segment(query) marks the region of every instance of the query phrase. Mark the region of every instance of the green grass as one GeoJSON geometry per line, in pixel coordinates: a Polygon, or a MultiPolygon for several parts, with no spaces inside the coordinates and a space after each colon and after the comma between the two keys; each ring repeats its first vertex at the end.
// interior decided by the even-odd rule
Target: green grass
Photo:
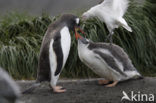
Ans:
{"type": "MultiPolygon", "coordinates": [[[[33,79],[36,75],[37,68],[38,62],[39,51],[43,36],[49,24],[56,20],[59,17],[51,17],[45,14],[40,17],[34,17],[29,15],[25,13],[21,14],[16,12],[10,13],[1,17],[0,18],[0,66],[4,68],[16,79],[33,79]]],[[[155,58],[156,50],[156,11],[155,13],[156,7],[156,3],[152,0],[149,2],[147,2],[143,5],[136,4],[134,0],[130,0],[132,1],[127,13],[124,17],[133,30],[132,34],[121,27],[115,30],[115,34],[113,38],[114,43],[120,45],[128,54],[132,60],[135,66],[143,75],[148,76],[156,76],[156,56],[155,58]]],[[[96,76],[91,70],[81,63],[77,55],[77,42],[74,36],[72,36],[72,45],[69,58],[63,71],[60,77],[71,78],[79,78],[94,77],[96,76]]],[[[106,28],[105,24],[101,22],[97,19],[91,19],[81,24],[81,26],[87,34],[87,38],[89,38],[94,41],[103,42],[108,34],[108,30],[106,28]]]]}
{"type": "Polygon", "coordinates": [[[0,31],[1,38],[0,39],[0,65],[6,69],[11,75],[17,79],[24,79],[28,78],[30,79],[34,77],[35,77],[37,68],[39,51],[42,39],[44,34],[46,30],[48,25],[51,23],[54,18],[52,19],[46,15],[45,15],[41,17],[34,17],[26,16],[22,14],[14,13],[9,13],[9,14],[4,16],[1,20],[0,31]]]}

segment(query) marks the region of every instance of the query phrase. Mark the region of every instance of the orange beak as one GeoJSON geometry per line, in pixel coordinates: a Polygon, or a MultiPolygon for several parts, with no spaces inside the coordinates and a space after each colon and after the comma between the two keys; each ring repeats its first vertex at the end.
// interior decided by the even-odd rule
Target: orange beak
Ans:
{"type": "Polygon", "coordinates": [[[80,28],[79,27],[75,27],[75,36],[77,41],[80,37],[81,39],[81,36],[78,32],[79,29],[80,31],[80,32],[85,35],[86,35],[84,31],[80,28]]]}
{"type": "Polygon", "coordinates": [[[81,37],[79,33],[77,32],[78,28],[75,27],[75,37],[77,41],[79,37],[80,38],[81,37]]]}

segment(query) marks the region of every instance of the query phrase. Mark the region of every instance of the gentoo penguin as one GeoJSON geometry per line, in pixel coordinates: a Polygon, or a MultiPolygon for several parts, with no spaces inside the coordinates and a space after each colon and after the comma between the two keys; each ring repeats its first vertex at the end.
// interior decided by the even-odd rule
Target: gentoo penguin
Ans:
{"type": "Polygon", "coordinates": [[[76,36],[78,39],[78,53],[80,60],[98,75],[104,78],[105,78],[105,80],[101,80],[100,79],[99,84],[107,84],[106,87],[111,87],[115,86],[118,82],[123,81],[130,79],[135,79],[143,77],[140,74],[133,65],[127,54],[126,54],[122,48],[114,44],[110,45],[109,43],[96,43],[91,41],[91,40],[84,38],[77,33],[76,36]],[[113,83],[111,84],[108,84],[110,81],[113,81],[113,83]]]}
{"type": "Polygon", "coordinates": [[[8,74],[8,73],[1,68],[0,69],[0,103],[16,103],[20,96],[21,95],[20,90],[18,86],[15,82],[8,74]]]}
{"type": "Polygon", "coordinates": [[[119,27],[120,26],[124,27],[124,28],[130,32],[132,32],[131,26],[130,28],[127,23],[123,17],[126,11],[127,11],[129,0],[104,0],[102,3],[97,5],[93,7],[87,11],[83,13],[82,18],[84,20],[86,20],[93,17],[96,17],[103,22],[105,22],[106,25],[109,32],[109,36],[108,34],[106,41],[109,37],[110,40],[110,43],[112,43],[112,36],[114,33],[114,29],[119,27]]]}
{"type": "MultiPolygon", "coordinates": [[[[70,31],[73,31],[74,33],[74,29],[79,26],[79,21],[80,21],[78,17],[71,14],[64,14],[55,22],[50,25],[49,26],[47,30],[43,39],[40,51],[39,61],[38,68],[37,77],[37,81],[35,82],[39,83],[43,81],[50,81],[50,85],[54,92],[61,93],[61,92],[65,92],[66,90],[60,86],[56,86],[58,80],[61,72],[64,67],[68,57],[71,45],[71,40],[70,31]]],[[[40,84],[36,85],[37,86],[40,84]]],[[[23,93],[25,93],[24,91],[23,93]]]]}

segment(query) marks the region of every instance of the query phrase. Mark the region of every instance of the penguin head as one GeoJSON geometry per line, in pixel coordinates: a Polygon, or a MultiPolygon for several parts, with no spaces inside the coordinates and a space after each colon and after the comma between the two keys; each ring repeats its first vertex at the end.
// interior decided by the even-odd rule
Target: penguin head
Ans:
{"type": "Polygon", "coordinates": [[[71,14],[64,14],[61,18],[65,23],[68,27],[70,29],[68,30],[74,31],[75,27],[79,27],[80,23],[80,19],[76,16],[71,14]]]}
{"type": "Polygon", "coordinates": [[[90,40],[83,37],[81,37],[81,39],[80,37],[78,41],[81,43],[85,44],[86,45],[90,43],[90,40]]]}

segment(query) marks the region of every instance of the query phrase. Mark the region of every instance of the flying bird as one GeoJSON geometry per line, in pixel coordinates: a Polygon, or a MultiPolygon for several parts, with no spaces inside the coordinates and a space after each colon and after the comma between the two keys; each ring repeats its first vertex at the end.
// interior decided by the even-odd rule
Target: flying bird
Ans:
{"type": "Polygon", "coordinates": [[[35,84],[31,87],[23,92],[24,93],[28,93],[32,91],[34,89],[39,86],[41,82],[46,81],[50,81],[50,86],[53,90],[53,91],[57,93],[61,93],[66,91],[66,89],[61,86],[57,86],[57,82],[59,78],[60,74],[64,67],[66,63],[69,53],[71,45],[71,38],[70,31],[73,31],[74,33],[74,29],[79,26],[79,19],[77,16],[70,14],[65,14],[58,19],[58,20],[51,24],[49,26],[47,30],[43,39],[40,51],[39,61],[38,68],[37,79],[35,84]]]}
{"type": "Polygon", "coordinates": [[[0,103],[16,103],[19,98],[21,95],[21,93],[19,87],[15,82],[8,74],[5,70],[4,72],[4,69],[0,68],[0,103]]]}
{"type": "Polygon", "coordinates": [[[129,5],[127,4],[129,4],[129,0],[104,0],[102,3],[95,6],[91,8],[87,11],[83,13],[82,18],[82,20],[86,20],[93,17],[97,17],[100,20],[105,23],[109,32],[109,36],[108,34],[106,41],[109,37],[110,43],[112,43],[112,36],[114,33],[114,29],[119,27],[120,26],[124,27],[124,28],[130,32],[132,32],[131,26],[130,28],[127,23],[123,17],[126,12],[129,5]]]}
{"type": "Polygon", "coordinates": [[[93,71],[98,75],[106,79],[102,80],[101,81],[100,79],[99,84],[105,84],[107,88],[108,87],[112,87],[115,86],[118,82],[123,81],[130,79],[135,79],[142,78],[141,74],[139,73],[133,65],[130,59],[124,50],[120,47],[114,44],[110,45],[108,43],[92,42],[91,40],[84,38],[77,33],[76,32],[76,37],[78,40],[78,54],[81,61],[93,71]],[[112,81],[114,82],[111,84],[107,84],[112,81]]]}

